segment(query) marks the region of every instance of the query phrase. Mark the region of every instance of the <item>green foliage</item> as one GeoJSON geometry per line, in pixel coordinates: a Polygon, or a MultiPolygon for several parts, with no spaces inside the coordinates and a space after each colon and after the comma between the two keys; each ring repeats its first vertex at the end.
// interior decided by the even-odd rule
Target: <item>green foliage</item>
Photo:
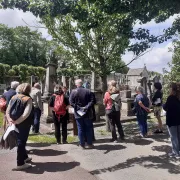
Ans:
{"type": "Polygon", "coordinates": [[[9,65],[0,63],[0,80],[3,82],[5,76],[19,76],[21,81],[24,82],[26,82],[28,77],[33,75],[39,77],[40,80],[42,80],[45,75],[46,71],[46,69],[42,67],[39,67],[29,66],[25,64],[16,65],[12,66],[12,69],[10,69],[11,67],[9,65]]]}
{"type": "Polygon", "coordinates": [[[59,76],[63,76],[61,75],[71,77],[82,75],[90,74],[92,72],[88,70],[78,70],[63,68],[61,68],[57,70],[58,77],[59,76]]]}

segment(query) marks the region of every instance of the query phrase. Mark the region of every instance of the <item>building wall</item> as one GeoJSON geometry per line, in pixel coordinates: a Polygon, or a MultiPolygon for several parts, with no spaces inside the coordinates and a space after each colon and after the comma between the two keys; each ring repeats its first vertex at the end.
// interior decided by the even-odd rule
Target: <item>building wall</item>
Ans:
{"type": "Polygon", "coordinates": [[[141,79],[141,76],[128,76],[128,85],[131,87],[139,86],[140,85],[137,81],[140,77],[141,79]]]}

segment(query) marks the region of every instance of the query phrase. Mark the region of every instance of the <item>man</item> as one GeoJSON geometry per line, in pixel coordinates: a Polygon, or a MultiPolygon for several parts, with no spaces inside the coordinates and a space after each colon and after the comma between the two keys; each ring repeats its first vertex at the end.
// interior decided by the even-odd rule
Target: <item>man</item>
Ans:
{"type": "Polygon", "coordinates": [[[63,86],[62,89],[64,93],[64,95],[68,97],[68,99],[70,94],[69,91],[66,86],[63,86]]]}
{"type": "MultiPolygon", "coordinates": [[[[6,107],[8,107],[10,101],[13,96],[16,95],[16,89],[19,85],[19,82],[15,81],[14,81],[10,83],[12,84],[11,85],[10,89],[5,92],[2,97],[6,100],[6,107]]],[[[6,115],[4,113],[4,120],[3,124],[4,130],[6,129],[6,125],[7,121],[6,115]]]]}
{"type": "Polygon", "coordinates": [[[80,145],[84,150],[85,146],[85,138],[83,137],[87,137],[87,148],[91,148],[93,147],[92,142],[93,137],[92,130],[93,126],[92,121],[92,107],[94,104],[94,98],[90,90],[86,89],[82,87],[82,81],[83,80],[79,79],[75,81],[75,85],[78,87],[74,90],[73,90],[70,96],[70,103],[71,105],[74,109],[74,115],[77,123],[78,129],[78,136],[80,141],[80,145]]]}
{"type": "Polygon", "coordinates": [[[41,90],[41,87],[39,83],[35,83],[30,95],[33,100],[34,112],[34,122],[32,131],[37,134],[38,132],[39,134],[40,121],[41,113],[43,108],[42,107],[41,93],[40,88],[41,90]]]}

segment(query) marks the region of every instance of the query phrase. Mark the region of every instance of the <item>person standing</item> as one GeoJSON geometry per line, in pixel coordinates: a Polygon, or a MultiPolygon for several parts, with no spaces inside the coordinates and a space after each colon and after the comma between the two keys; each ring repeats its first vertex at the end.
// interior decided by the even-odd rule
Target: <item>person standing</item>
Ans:
{"type": "Polygon", "coordinates": [[[68,97],[68,99],[70,95],[69,91],[66,86],[63,86],[62,89],[64,93],[64,95],[68,97]]]}
{"type": "Polygon", "coordinates": [[[124,140],[124,133],[120,120],[120,119],[121,101],[119,91],[116,87],[116,83],[115,82],[110,84],[107,92],[105,93],[104,98],[104,104],[106,107],[106,117],[110,125],[110,129],[112,134],[112,137],[111,142],[117,142],[116,126],[118,128],[119,138],[122,140],[124,140]]]}
{"type": "Polygon", "coordinates": [[[162,97],[163,99],[162,87],[161,83],[157,82],[158,83],[154,83],[154,93],[152,99],[152,103],[154,110],[154,114],[158,121],[158,128],[154,131],[155,135],[157,133],[163,133],[162,126],[161,114],[162,106],[162,97]]]}
{"type": "Polygon", "coordinates": [[[33,101],[34,111],[34,120],[33,127],[32,129],[33,133],[37,134],[39,133],[40,123],[40,119],[43,107],[42,108],[41,92],[41,87],[39,83],[35,83],[30,94],[31,97],[33,101]]]}
{"type": "Polygon", "coordinates": [[[136,91],[137,95],[135,99],[134,104],[135,109],[138,123],[140,130],[141,134],[140,132],[141,137],[147,137],[148,128],[147,125],[147,116],[149,111],[150,113],[149,105],[149,101],[148,97],[144,94],[144,88],[140,86],[138,87],[136,87],[136,91]]]}
{"type": "Polygon", "coordinates": [[[56,85],[54,89],[54,94],[51,96],[50,100],[49,105],[52,110],[53,114],[53,119],[55,127],[55,135],[57,142],[57,144],[61,144],[61,133],[60,126],[62,123],[62,142],[63,144],[67,144],[67,129],[68,115],[67,111],[69,104],[69,99],[65,96],[61,86],[60,85],[56,85]]]}
{"type": "Polygon", "coordinates": [[[168,97],[166,102],[163,106],[163,108],[166,112],[166,123],[171,140],[172,144],[172,153],[169,153],[169,156],[172,157],[180,158],[180,83],[172,83],[170,87],[170,93],[169,97],[168,97]]]}
{"type": "Polygon", "coordinates": [[[30,94],[31,88],[30,84],[26,83],[25,83],[18,85],[18,94],[12,97],[12,98],[9,103],[8,107],[6,111],[7,121],[8,119],[9,124],[15,124],[19,132],[18,134],[17,132],[17,167],[12,170],[23,170],[31,167],[31,164],[26,164],[32,160],[33,159],[28,157],[25,147],[26,147],[26,143],[29,135],[30,128],[32,124],[33,110],[32,100],[29,94],[30,94]],[[18,111],[17,112],[17,107],[14,106],[19,105],[18,107],[20,107],[23,109],[18,109],[18,111]],[[17,104],[20,102],[21,102],[21,104],[17,104]]]}
{"type": "Polygon", "coordinates": [[[93,124],[92,119],[91,117],[93,116],[92,111],[92,107],[94,104],[94,99],[93,94],[89,91],[91,90],[86,89],[82,86],[83,84],[81,79],[77,79],[74,84],[78,87],[76,89],[71,92],[70,99],[70,103],[71,105],[74,109],[74,115],[77,123],[78,129],[78,134],[80,142],[80,146],[84,149],[85,147],[85,136],[87,139],[87,148],[93,148],[92,139],[93,141],[93,124]]]}

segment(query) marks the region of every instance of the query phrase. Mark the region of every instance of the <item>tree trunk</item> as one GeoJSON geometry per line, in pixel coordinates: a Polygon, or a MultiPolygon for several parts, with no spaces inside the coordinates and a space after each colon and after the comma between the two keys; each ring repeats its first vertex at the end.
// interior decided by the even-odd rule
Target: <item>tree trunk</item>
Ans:
{"type": "Polygon", "coordinates": [[[102,90],[104,94],[107,90],[107,76],[108,75],[104,74],[101,76],[102,82],[102,90]]]}

